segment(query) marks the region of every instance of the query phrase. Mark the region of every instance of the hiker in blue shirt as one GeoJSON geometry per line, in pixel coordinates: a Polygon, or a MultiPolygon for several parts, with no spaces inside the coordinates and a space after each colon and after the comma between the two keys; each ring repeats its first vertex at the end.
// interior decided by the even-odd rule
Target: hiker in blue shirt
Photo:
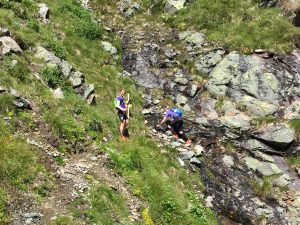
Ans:
{"type": "Polygon", "coordinates": [[[119,131],[120,129],[121,140],[125,140],[127,139],[124,135],[124,133],[128,124],[128,118],[126,113],[127,109],[126,104],[124,99],[125,91],[126,93],[125,89],[122,89],[119,94],[119,95],[116,99],[116,104],[115,108],[119,111],[117,112],[121,123],[120,124],[119,131]]]}
{"type": "Polygon", "coordinates": [[[168,108],[170,107],[166,107],[167,110],[163,118],[159,124],[157,125],[158,127],[165,123],[169,126],[168,127],[174,135],[177,140],[179,138],[177,137],[182,137],[186,142],[187,144],[191,144],[191,140],[186,136],[182,130],[183,126],[183,121],[182,116],[181,118],[182,112],[178,113],[176,108],[170,109],[168,108]]]}

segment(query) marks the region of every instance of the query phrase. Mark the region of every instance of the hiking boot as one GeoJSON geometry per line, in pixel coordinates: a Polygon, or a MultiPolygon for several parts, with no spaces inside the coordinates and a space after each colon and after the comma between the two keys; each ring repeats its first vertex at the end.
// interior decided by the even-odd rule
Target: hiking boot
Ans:
{"type": "Polygon", "coordinates": [[[189,138],[186,142],[187,145],[191,145],[192,143],[192,142],[189,138]]]}
{"type": "Polygon", "coordinates": [[[128,139],[124,136],[122,136],[120,137],[122,141],[126,141],[128,139]]]}

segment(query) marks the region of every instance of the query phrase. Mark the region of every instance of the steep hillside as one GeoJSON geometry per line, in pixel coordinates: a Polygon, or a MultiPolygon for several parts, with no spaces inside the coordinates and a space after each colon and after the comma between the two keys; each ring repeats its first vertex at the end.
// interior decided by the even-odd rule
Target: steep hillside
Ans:
{"type": "Polygon", "coordinates": [[[298,224],[300,219],[300,151],[299,138],[300,56],[298,48],[299,29],[292,24],[293,18],[279,8],[263,8],[267,6],[284,6],[277,2],[273,4],[263,1],[242,1],[170,0],[164,1],[60,0],[44,1],[22,0],[14,1],[0,0],[0,157],[0,224],[210,224],[298,224]],[[184,131],[192,138],[193,144],[188,146],[181,140],[174,140],[171,133],[164,127],[156,127],[162,116],[164,106],[174,104],[183,109],[185,124],[184,131]],[[119,121],[112,102],[121,88],[125,88],[132,101],[129,124],[129,140],[121,141],[119,137],[119,121]]]}

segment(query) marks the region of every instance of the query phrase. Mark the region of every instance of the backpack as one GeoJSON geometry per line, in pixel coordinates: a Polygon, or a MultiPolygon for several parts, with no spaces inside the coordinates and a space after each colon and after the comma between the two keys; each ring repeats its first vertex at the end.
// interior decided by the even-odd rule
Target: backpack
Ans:
{"type": "Polygon", "coordinates": [[[176,107],[172,108],[171,110],[177,114],[178,116],[182,117],[183,113],[182,110],[176,107]]]}
{"type": "Polygon", "coordinates": [[[115,98],[114,101],[114,106],[116,109],[117,105],[117,98],[115,98]]]}

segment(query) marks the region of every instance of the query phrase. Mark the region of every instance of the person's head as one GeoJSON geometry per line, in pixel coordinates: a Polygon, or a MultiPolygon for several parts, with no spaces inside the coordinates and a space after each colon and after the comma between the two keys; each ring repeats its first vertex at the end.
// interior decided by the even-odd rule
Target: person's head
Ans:
{"type": "Polygon", "coordinates": [[[126,91],[125,89],[121,89],[120,91],[120,95],[123,97],[125,95],[126,91]]]}

